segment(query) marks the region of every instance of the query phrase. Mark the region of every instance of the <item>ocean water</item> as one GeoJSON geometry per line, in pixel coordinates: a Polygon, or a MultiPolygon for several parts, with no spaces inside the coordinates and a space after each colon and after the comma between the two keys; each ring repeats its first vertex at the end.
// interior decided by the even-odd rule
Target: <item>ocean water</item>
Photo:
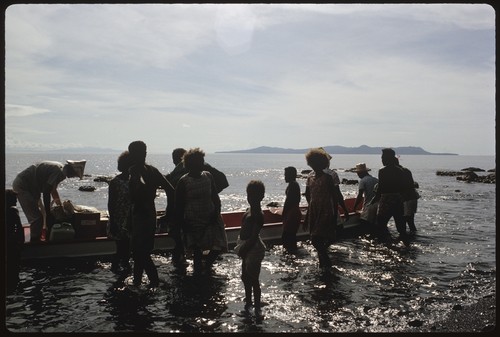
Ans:
{"type": "MultiPolygon", "coordinates": [[[[362,237],[337,242],[329,248],[334,267],[330,276],[320,272],[315,251],[307,240],[301,244],[297,255],[286,255],[280,245],[268,246],[261,271],[262,299],[265,303],[263,320],[242,315],[244,292],[240,275],[240,260],[232,253],[225,254],[215,265],[213,275],[193,276],[190,266],[185,275],[176,273],[168,253],[153,256],[161,278],[161,286],[153,291],[129,286],[130,278],[116,275],[110,269],[111,263],[105,259],[87,259],[22,265],[18,289],[6,296],[5,323],[8,330],[17,332],[133,332],[375,332],[428,331],[457,304],[464,305],[473,303],[484,296],[496,296],[496,186],[491,184],[459,182],[455,177],[436,176],[437,170],[458,170],[473,166],[487,170],[495,168],[495,156],[401,156],[400,163],[410,169],[419,185],[420,198],[416,217],[417,235],[409,248],[398,246],[388,248],[362,237]]],[[[266,198],[262,203],[283,202],[286,185],[283,176],[283,167],[294,166],[299,170],[308,169],[303,155],[207,154],[206,161],[226,173],[230,186],[220,194],[224,212],[247,208],[245,186],[251,179],[261,179],[266,187],[266,198]]],[[[10,187],[17,173],[33,163],[42,160],[87,159],[85,179],[67,179],[60,184],[60,196],[76,204],[90,206],[105,210],[107,206],[107,184],[93,181],[97,176],[115,176],[117,154],[18,154],[6,153],[6,188],[10,187]],[[85,184],[96,187],[95,192],[82,192],[77,189],[85,184]]],[[[364,161],[375,176],[381,166],[380,155],[334,155],[331,167],[336,169],[341,179],[358,179],[354,173],[344,171],[364,161]]],[[[148,154],[147,161],[165,173],[173,169],[170,154],[148,154]]],[[[356,197],[357,185],[343,185],[341,189],[345,197],[356,197]]],[[[160,191],[157,200],[158,209],[165,208],[166,198],[160,191]]],[[[298,179],[304,191],[305,180],[298,179]]],[[[393,221],[388,225],[395,234],[393,221]]]]}

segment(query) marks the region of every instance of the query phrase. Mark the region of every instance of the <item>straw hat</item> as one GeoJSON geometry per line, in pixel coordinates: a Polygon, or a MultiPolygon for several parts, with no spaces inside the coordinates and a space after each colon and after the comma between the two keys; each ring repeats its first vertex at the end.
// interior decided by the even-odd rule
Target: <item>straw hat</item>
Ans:
{"type": "Polygon", "coordinates": [[[67,162],[72,168],[80,179],[84,178],[83,177],[86,161],[87,160],[81,160],[77,161],[73,160],[67,160],[67,162]]]}
{"type": "Polygon", "coordinates": [[[371,170],[372,169],[367,168],[365,163],[360,163],[356,164],[355,172],[367,172],[371,170]]]}

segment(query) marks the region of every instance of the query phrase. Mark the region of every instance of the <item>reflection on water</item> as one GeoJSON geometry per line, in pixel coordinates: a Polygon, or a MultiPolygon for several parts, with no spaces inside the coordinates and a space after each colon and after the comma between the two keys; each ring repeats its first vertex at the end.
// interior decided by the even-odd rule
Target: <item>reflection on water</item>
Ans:
{"type": "MultiPolygon", "coordinates": [[[[327,274],[319,271],[315,249],[307,242],[302,243],[296,255],[286,254],[280,245],[269,248],[263,263],[261,277],[265,318],[261,320],[242,314],[244,293],[240,278],[241,262],[234,254],[225,254],[215,265],[212,275],[193,276],[191,267],[184,273],[177,272],[172,266],[168,255],[155,255],[155,261],[162,281],[157,289],[147,289],[147,279],[141,287],[133,287],[130,275],[117,275],[111,272],[109,261],[82,260],[25,267],[22,271],[20,289],[7,298],[7,326],[11,331],[76,332],[148,331],[163,332],[375,332],[408,331],[424,322],[429,324],[447,309],[452,302],[477,289],[483,293],[493,286],[487,282],[496,276],[487,264],[470,264],[461,275],[456,275],[456,268],[440,266],[438,261],[427,261],[431,248],[427,239],[417,237],[409,249],[402,246],[387,247],[376,244],[365,238],[347,241],[331,246],[330,255],[335,267],[327,274]],[[439,277],[432,277],[433,272],[425,271],[429,266],[439,271],[439,277]]],[[[447,255],[446,251],[436,254],[447,255]]]]}
{"type": "MultiPolygon", "coordinates": [[[[465,167],[476,166],[488,169],[495,166],[495,157],[439,156],[407,156],[402,159],[420,185],[420,199],[416,218],[418,233],[410,248],[380,246],[366,238],[342,241],[331,246],[330,253],[335,269],[328,276],[318,271],[316,252],[309,243],[303,243],[296,255],[286,255],[280,246],[270,247],[264,260],[261,275],[265,320],[256,320],[253,316],[242,315],[244,292],[240,277],[241,261],[233,254],[227,254],[215,265],[213,276],[193,277],[191,267],[184,276],[175,272],[168,254],[154,256],[162,282],[155,291],[130,286],[130,278],[111,273],[109,260],[75,260],[22,266],[19,289],[6,298],[6,328],[16,332],[126,332],[130,331],[179,332],[376,332],[415,331],[420,325],[428,331],[433,323],[456,304],[465,304],[495,293],[496,271],[496,189],[494,185],[460,183],[453,177],[441,177],[434,174],[437,169],[459,170],[465,167]]],[[[266,186],[266,203],[272,201],[283,202],[285,187],[282,168],[292,165],[300,170],[307,167],[303,155],[265,156],[214,154],[207,161],[227,173],[230,185],[221,195],[224,211],[243,209],[247,207],[245,188],[250,179],[263,179],[266,186]]],[[[95,175],[114,175],[116,157],[107,155],[88,156],[87,173],[92,175],[81,180],[67,179],[60,186],[62,196],[83,205],[107,209],[107,184],[92,181],[95,175]],[[97,188],[94,193],[79,192],[79,184],[94,184],[97,188]]],[[[65,155],[54,155],[41,158],[37,155],[11,155],[6,161],[6,187],[10,186],[15,174],[38,159],[65,160],[65,155]]],[[[358,162],[365,162],[376,171],[380,164],[380,155],[357,156],[335,155],[333,167],[351,167],[358,162]]],[[[170,155],[148,156],[152,163],[166,171],[170,168],[170,155]]],[[[342,185],[343,196],[356,195],[357,185],[342,185]]],[[[341,178],[355,179],[355,173],[338,171],[341,178]]],[[[159,206],[165,207],[165,197],[162,193],[157,199],[159,206]]],[[[305,179],[299,183],[304,187],[305,179]]]]}

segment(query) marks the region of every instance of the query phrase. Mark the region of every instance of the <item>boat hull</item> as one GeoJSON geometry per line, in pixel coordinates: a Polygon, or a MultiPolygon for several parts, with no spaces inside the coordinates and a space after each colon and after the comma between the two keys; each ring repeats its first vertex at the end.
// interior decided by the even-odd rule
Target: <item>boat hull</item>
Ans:
{"type": "MultiPolygon", "coordinates": [[[[22,250],[21,255],[21,260],[32,260],[61,258],[84,257],[97,257],[113,255],[116,250],[116,244],[114,240],[103,236],[86,239],[76,239],[68,241],[58,242],[48,242],[34,243],[26,242],[22,250]]],[[[261,231],[260,235],[264,242],[269,243],[277,243],[281,242],[282,229],[283,227],[281,214],[282,208],[269,208],[264,210],[264,216],[265,224],[261,231]]],[[[228,248],[231,249],[235,246],[240,230],[241,222],[244,212],[222,212],[228,244],[228,248]]],[[[173,249],[175,245],[173,238],[167,233],[159,233],[155,235],[154,248],[154,252],[165,252],[173,249]]],[[[340,232],[345,234],[359,227],[359,212],[350,213],[349,221],[344,221],[342,216],[340,225],[344,229],[340,232]]],[[[297,237],[298,240],[304,240],[309,238],[309,232],[303,228],[302,224],[298,228],[297,237]]],[[[102,216],[100,220],[100,225],[105,227],[108,220],[106,216],[102,216]]],[[[302,223],[306,212],[306,207],[301,207],[302,217],[302,223]]],[[[29,226],[24,228],[28,233],[29,238],[29,226]]],[[[160,213],[158,219],[162,218],[160,213]]]]}

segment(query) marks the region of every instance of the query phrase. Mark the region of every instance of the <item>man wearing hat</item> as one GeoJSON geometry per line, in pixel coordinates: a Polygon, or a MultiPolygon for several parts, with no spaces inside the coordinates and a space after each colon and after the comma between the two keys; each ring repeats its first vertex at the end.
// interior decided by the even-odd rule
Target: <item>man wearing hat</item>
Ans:
{"type": "Polygon", "coordinates": [[[367,168],[365,163],[360,163],[356,165],[355,171],[360,179],[359,184],[359,189],[357,197],[354,206],[353,210],[355,211],[357,207],[362,201],[364,196],[363,208],[361,212],[360,219],[368,225],[373,225],[375,224],[378,202],[371,203],[371,202],[375,195],[375,187],[379,180],[368,173],[371,169],[367,168]]]}
{"type": "Polygon", "coordinates": [[[68,160],[66,164],[53,161],[42,161],[27,168],[18,174],[14,180],[12,188],[17,194],[18,200],[30,224],[31,242],[39,242],[41,239],[42,230],[44,222],[43,215],[45,212],[46,218],[47,226],[51,226],[54,220],[50,211],[51,197],[57,205],[61,205],[61,201],[57,189],[59,183],[67,178],[78,177],[82,179],[86,162],[85,160],[77,161],[68,160]],[[43,193],[43,208],[40,207],[40,197],[43,193]]]}

